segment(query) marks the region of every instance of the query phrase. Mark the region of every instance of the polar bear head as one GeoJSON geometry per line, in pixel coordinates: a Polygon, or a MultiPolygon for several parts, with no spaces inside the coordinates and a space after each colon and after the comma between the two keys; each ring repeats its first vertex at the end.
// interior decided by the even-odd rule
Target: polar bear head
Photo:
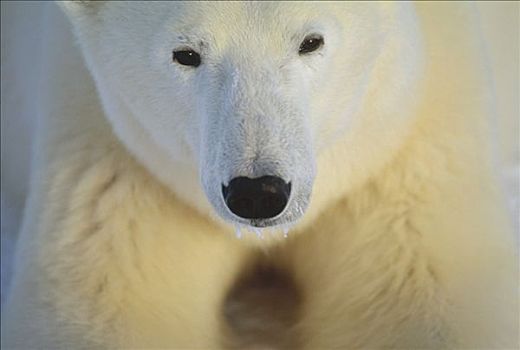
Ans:
{"type": "Polygon", "coordinates": [[[408,4],[366,3],[222,2],[80,2],[59,3],[71,21],[88,66],[94,78],[107,116],[120,139],[150,170],[189,203],[201,209],[209,202],[217,216],[232,224],[250,227],[275,227],[293,224],[303,217],[311,201],[311,217],[372,173],[391,156],[404,136],[412,118],[413,97],[421,71],[420,41],[413,6],[408,4]]]}

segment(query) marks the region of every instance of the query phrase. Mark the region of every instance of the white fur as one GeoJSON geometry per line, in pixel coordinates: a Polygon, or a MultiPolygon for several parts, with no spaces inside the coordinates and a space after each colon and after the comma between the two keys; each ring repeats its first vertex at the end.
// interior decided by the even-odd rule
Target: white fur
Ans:
{"type": "Polygon", "coordinates": [[[220,348],[225,342],[222,302],[230,286],[259,245],[276,264],[289,267],[305,297],[301,320],[285,333],[288,338],[298,338],[302,348],[512,348],[518,345],[517,260],[515,246],[493,173],[487,122],[491,112],[478,33],[472,7],[465,4],[353,3],[276,3],[81,2],[61,4],[72,23],[83,58],[59,14],[51,11],[44,55],[45,75],[41,81],[43,122],[38,141],[39,149],[18,260],[20,267],[4,316],[3,340],[6,347],[86,348],[96,346],[131,348],[220,348]],[[256,235],[249,223],[232,215],[225,207],[219,188],[233,177],[275,174],[293,182],[293,193],[285,213],[266,224],[273,227],[256,235]],[[188,46],[202,53],[203,64],[196,69],[172,63],[171,50],[188,46]],[[305,35],[317,32],[325,37],[325,47],[310,56],[298,56],[298,46],[305,35]],[[235,239],[236,225],[243,238],[235,239]],[[291,225],[287,240],[283,230],[291,225]]]}

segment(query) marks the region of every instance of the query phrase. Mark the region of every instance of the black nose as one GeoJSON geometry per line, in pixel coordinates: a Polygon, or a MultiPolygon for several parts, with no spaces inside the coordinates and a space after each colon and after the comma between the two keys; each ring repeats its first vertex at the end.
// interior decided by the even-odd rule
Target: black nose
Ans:
{"type": "Polygon", "coordinates": [[[285,207],[288,201],[291,189],[291,184],[286,182],[279,177],[269,176],[262,177],[253,179],[245,177],[238,177],[231,180],[228,186],[222,186],[223,195],[227,206],[234,214],[240,217],[250,219],[265,219],[274,217],[281,213],[285,207]]]}

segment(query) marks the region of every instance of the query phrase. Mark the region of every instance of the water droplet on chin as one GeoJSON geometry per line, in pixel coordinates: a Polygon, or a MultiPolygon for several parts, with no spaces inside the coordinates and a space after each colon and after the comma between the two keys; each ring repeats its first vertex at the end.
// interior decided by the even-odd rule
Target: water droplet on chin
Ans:
{"type": "Polygon", "coordinates": [[[256,234],[258,238],[262,239],[264,238],[262,232],[263,231],[259,228],[254,228],[253,230],[255,234],[256,234]]]}

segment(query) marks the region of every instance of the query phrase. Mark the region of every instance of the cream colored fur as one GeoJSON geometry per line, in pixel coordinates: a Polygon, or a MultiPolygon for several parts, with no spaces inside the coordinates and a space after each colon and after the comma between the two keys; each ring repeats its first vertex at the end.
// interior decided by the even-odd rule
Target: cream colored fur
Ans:
{"type": "MultiPolygon", "coordinates": [[[[459,3],[419,3],[415,4],[425,60],[424,77],[411,97],[414,116],[408,127],[389,141],[388,153],[373,153],[365,173],[344,168],[345,158],[370,145],[379,134],[359,125],[364,134],[341,138],[317,156],[317,173],[309,210],[284,241],[279,235],[262,242],[251,237],[240,241],[233,236],[233,227],[213,218],[208,205],[188,205],[170,187],[159,182],[149,164],[141,165],[111,131],[88,71],[61,14],[51,11],[48,20],[56,23],[47,33],[46,71],[41,85],[43,118],[39,132],[31,192],[18,255],[18,269],[10,300],[2,317],[2,348],[130,348],[221,349],[229,340],[221,304],[233,282],[262,246],[263,259],[290,271],[303,296],[299,320],[283,332],[289,345],[294,338],[302,349],[512,349],[518,347],[518,261],[516,247],[493,167],[488,120],[493,114],[472,7],[459,3]]],[[[391,67],[384,67],[374,76],[367,94],[381,94],[377,87],[386,85],[382,78],[391,67]]],[[[387,106],[364,105],[361,114],[369,119],[387,106]]],[[[176,182],[192,187],[192,174],[187,171],[176,182]]]]}

